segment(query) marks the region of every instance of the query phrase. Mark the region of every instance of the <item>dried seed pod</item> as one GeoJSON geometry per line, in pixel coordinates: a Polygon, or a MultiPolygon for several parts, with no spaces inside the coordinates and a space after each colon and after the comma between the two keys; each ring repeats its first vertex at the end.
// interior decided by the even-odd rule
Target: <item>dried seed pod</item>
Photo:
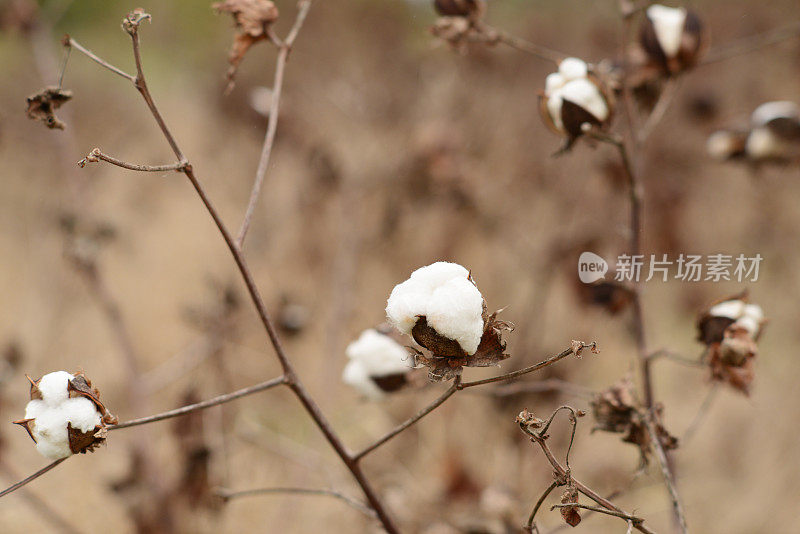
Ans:
{"type": "MultiPolygon", "coordinates": [[[[577,526],[581,521],[581,517],[579,512],[579,508],[572,506],[565,506],[560,509],[561,515],[565,522],[572,527],[577,526]]],[[[562,504],[577,504],[579,495],[577,489],[571,485],[563,493],[560,500],[562,504]]]]}
{"type": "Polygon", "coordinates": [[[694,66],[701,56],[707,45],[702,23],[696,14],[684,8],[672,8],[657,4],[647,7],[640,31],[640,45],[647,55],[651,63],[655,65],[667,76],[677,74],[694,66]]]}
{"type": "Polygon", "coordinates": [[[766,322],[763,311],[759,305],[748,303],[748,297],[746,291],[729,298],[719,300],[700,314],[697,321],[698,335],[698,340],[707,345],[722,342],[726,331],[733,324],[745,328],[752,339],[757,341],[763,326],[766,322]]]}
{"type": "Polygon", "coordinates": [[[539,110],[543,120],[551,131],[568,138],[568,147],[583,133],[584,124],[601,129],[610,123],[613,113],[613,95],[608,87],[585,62],[577,58],[566,58],[559,63],[559,71],[546,76],[545,91],[540,94],[539,110]]]}
{"type": "Polygon", "coordinates": [[[58,87],[46,87],[36,94],[27,97],[27,115],[30,119],[44,122],[47,127],[51,129],[58,129],[63,130],[66,125],[55,115],[55,111],[72,98],[72,92],[63,90],[58,87]]]}

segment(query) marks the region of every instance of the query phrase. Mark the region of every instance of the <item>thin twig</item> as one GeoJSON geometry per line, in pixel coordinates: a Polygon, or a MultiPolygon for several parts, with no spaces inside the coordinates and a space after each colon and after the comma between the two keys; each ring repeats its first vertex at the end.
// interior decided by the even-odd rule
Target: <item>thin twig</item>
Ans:
{"type": "Polygon", "coordinates": [[[334,490],[285,487],[271,487],[237,491],[220,488],[216,489],[215,493],[227,501],[238,498],[261,495],[284,494],[290,494],[316,496],[328,496],[339,500],[362,513],[372,518],[377,517],[373,510],[359,501],[334,490]]]}
{"type": "Polygon", "coordinates": [[[136,82],[136,77],[127,73],[113,65],[102,59],[70,37],[67,37],[64,44],[69,47],[74,48],[105,68],[124,78],[125,78],[135,84],[136,82]]]}
{"type": "Polygon", "coordinates": [[[625,519],[627,521],[634,524],[643,522],[643,519],[624,513],[602,507],[587,505],[576,503],[568,503],[564,504],[555,504],[551,506],[551,511],[560,508],[581,508],[587,510],[625,519]]]}
{"type": "Polygon", "coordinates": [[[661,349],[651,353],[646,357],[652,361],[659,359],[664,359],[692,367],[706,367],[700,360],[686,357],[666,349],[661,349]]]}
{"type": "Polygon", "coordinates": [[[659,95],[656,103],[649,115],[637,134],[637,143],[642,146],[647,140],[666,113],[678,93],[681,77],[673,76],[666,81],[659,95]]]}
{"type": "Polygon", "coordinates": [[[656,427],[652,420],[652,416],[648,413],[643,419],[646,425],[651,444],[659,461],[664,480],[670,495],[674,512],[682,533],[687,534],[688,529],[683,509],[673,476],[669,466],[669,462],[666,454],[659,439],[656,427]]]}
{"type": "Polygon", "coordinates": [[[699,65],[707,65],[749,53],[765,47],[769,46],[800,36],[800,22],[796,22],[786,26],[750,36],[728,43],[710,51],[705,58],[700,61],[699,65]]]}
{"type": "Polygon", "coordinates": [[[534,382],[524,382],[504,385],[493,389],[488,389],[481,392],[490,396],[501,397],[511,396],[523,393],[534,393],[554,391],[562,392],[570,395],[587,398],[593,398],[597,394],[589,388],[563,380],[555,378],[551,378],[534,382]]]}
{"type": "Polygon", "coordinates": [[[460,376],[454,380],[452,385],[441,395],[428,405],[413,416],[408,419],[359,452],[352,455],[353,460],[358,461],[368,454],[408,428],[440,406],[459,389],[460,381],[460,376]]]}
{"type": "Polygon", "coordinates": [[[490,39],[538,58],[547,61],[557,64],[569,55],[537,44],[536,44],[510,34],[504,31],[496,29],[487,25],[482,25],[490,39]]]}
{"type": "Polygon", "coordinates": [[[686,445],[687,441],[693,437],[699,429],[713,402],[719,389],[719,383],[714,383],[710,388],[697,412],[681,438],[682,447],[686,445]]]}
{"type": "Polygon", "coordinates": [[[123,168],[136,171],[149,172],[181,171],[189,162],[183,161],[171,164],[161,165],[146,165],[134,164],[123,161],[103,153],[99,148],[94,148],[87,156],[78,162],[78,166],[82,168],[88,163],[93,163],[101,160],[123,168]]]}
{"type": "Polygon", "coordinates": [[[548,487],[541,495],[534,507],[524,528],[530,532],[538,531],[538,526],[537,528],[534,521],[537,513],[544,501],[555,488],[557,487],[558,483],[557,481],[553,481],[548,487]]]}
{"type": "Polygon", "coordinates": [[[149,416],[109,426],[107,430],[113,430],[132,427],[150,423],[160,421],[226,403],[239,398],[243,397],[287,383],[286,377],[282,376],[270,380],[229,393],[218,396],[201,402],[149,416]]]}
{"type": "Polygon", "coordinates": [[[15,491],[31,482],[54,468],[68,458],[66,457],[56,460],[43,468],[17,483],[0,492],[0,498],[15,491]]]}
{"type": "Polygon", "coordinates": [[[251,223],[260,195],[261,190],[267,171],[276,135],[282,89],[286,63],[292,47],[304,22],[311,5],[311,0],[301,0],[298,5],[298,13],[294,24],[286,39],[279,44],[280,49],[277,57],[266,133],[247,208],[236,239],[237,246],[242,247],[251,223]]]}

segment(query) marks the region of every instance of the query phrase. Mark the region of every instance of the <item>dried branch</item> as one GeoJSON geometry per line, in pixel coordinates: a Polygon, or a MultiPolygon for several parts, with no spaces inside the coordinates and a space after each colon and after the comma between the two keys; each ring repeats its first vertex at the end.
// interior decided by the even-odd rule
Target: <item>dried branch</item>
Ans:
{"type": "Polygon", "coordinates": [[[676,76],[670,78],[665,82],[664,86],[659,95],[655,105],[644,123],[637,134],[637,143],[644,146],[644,144],[662,119],[673,102],[678,92],[681,78],[676,76]]]}
{"type": "Polygon", "coordinates": [[[55,461],[24,479],[0,492],[0,498],[15,491],[31,482],[54,468],[64,461],[67,458],[62,458],[55,461]]]}
{"type": "Polygon", "coordinates": [[[494,397],[503,397],[516,395],[522,393],[532,393],[556,391],[571,395],[591,399],[597,394],[589,388],[563,380],[555,378],[551,378],[535,382],[526,382],[506,385],[483,391],[481,392],[494,397]]]}
{"type": "Polygon", "coordinates": [[[127,73],[113,65],[102,59],[70,37],[66,36],[63,42],[64,46],[70,48],[74,48],[88,57],[103,67],[128,80],[135,84],[136,82],[136,77],[127,73]]]}
{"type": "Polygon", "coordinates": [[[568,503],[566,504],[555,504],[551,506],[551,511],[561,508],[580,508],[595,512],[601,513],[624,519],[630,523],[635,524],[643,522],[644,520],[635,516],[601,507],[581,504],[577,503],[568,503]]]}
{"type": "Polygon", "coordinates": [[[800,36],[800,22],[796,22],[786,26],[750,36],[728,43],[710,51],[698,65],[707,65],[742,55],[800,36]]]}
{"type": "Polygon", "coordinates": [[[198,403],[167,411],[162,413],[136,419],[109,426],[107,430],[113,430],[132,427],[164,420],[222,404],[262,391],[281,385],[289,383],[284,375],[276,378],[229,393],[218,396],[198,403]]]}
{"type": "Polygon", "coordinates": [[[548,487],[541,495],[534,507],[529,517],[524,529],[532,533],[534,532],[538,532],[538,528],[535,524],[534,520],[537,513],[544,501],[549,495],[558,485],[558,481],[553,481],[548,487]]]}
{"type": "Polygon", "coordinates": [[[536,44],[484,24],[480,24],[481,32],[477,35],[486,35],[491,41],[500,43],[522,52],[526,53],[534,57],[557,64],[569,55],[537,44],[536,44]]]}
{"type": "Polygon", "coordinates": [[[277,57],[266,133],[247,208],[236,239],[237,246],[242,247],[251,223],[260,195],[261,190],[268,167],[277,129],[280,101],[282,90],[285,67],[289,54],[303,24],[311,6],[311,0],[301,0],[298,5],[298,12],[295,22],[286,39],[278,44],[280,49],[277,57]]]}
{"type": "Polygon", "coordinates": [[[720,389],[720,384],[717,382],[712,384],[697,412],[688,426],[680,440],[683,445],[694,436],[701,426],[701,424],[708,412],[715,398],[717,393],[720,389]]]}
{"type": "Polygon", "coordinates": [[[87,156],[78,162],[78,166],[82,168],[88,163],[93,163],[101,160],[123,168],[136,171],[149,172],[181,171],[189,162],[183,161],[174,164],[158,165],[154,166],[148,165],[132,164],[105,154],[98,148],[94,148],[87,156]]]}
{"type": "Polygon", "coordinates": [[[358,511],[372,518],[377,518],[375,512],[370,508],[361,502],[334,490],[322,489],[313,489],[286,487],[271,487],[246,490],[234,491],[222,488],[218,488],[215,492],[226,501],[237,498],[262,495],[283,495],[290,494],[316,496],[325,496],[334,498],[339,500],[358,511]]]}
{"type": "Polygon", "coordinates": [[[655,424],[652,419],[652,413],[647,413],[643,419],[647,427],[649,438],[659,462],[664,479],[670,495],[675,515],[682,533],[686,534],[688,530],[683,509],[673,476],[669,466],[668,459],[660,441],[658,433],[655,424]]]}

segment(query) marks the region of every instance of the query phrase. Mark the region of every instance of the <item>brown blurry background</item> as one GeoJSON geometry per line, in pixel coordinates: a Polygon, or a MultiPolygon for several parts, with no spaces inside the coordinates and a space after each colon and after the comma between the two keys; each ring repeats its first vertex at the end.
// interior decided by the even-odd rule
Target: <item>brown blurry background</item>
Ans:
{"type": "MultiPolygon", "coordinates": [[[[631,370],[635,355],[628,312],[614,316],[580,302],[574,290],[577,254],[585,246],[609,258],[626,250],[628,211],[624,184],[614,177],[615,151],[580,143],[569,156],[551,158],[559,143],[537,117],[537,96],[552,65],[508,48],[476,48],[461,56],[429,37],[434,10],[425,2],[356,0],[315,3],[289,60],[275,153],[245,251],[270,310],[302,308],[309,316],[301,332],[284,336],[289,353],[316,399],[350,448],[358,449],[408,416],[443,389],[435,384],[368,404],[340,381],[345,345],[363,330],[382,321],[388,292],[414,269],[441,259],[468,266],[491,309],[508,306],[503,317],[515,323],[504,371],[532,363],[567,348],[572,338],[598,342],[602,353],[564,361],[547,373],[599,391],[631,370]]],[[[45,2],[45,16],[65,8],[54,28],[47,19],[30,32],[7,26],[0,30],[0,298],[0,345],[18,344],[23,360],[1,386],[2,487],[46,464],[23,431],[4,422],[21,418],[29,389],[23,373],[37,376],[56,369],[85,370],[121,421],[142,415],[124,401],[127,372],[113,333],[83,278],[65,259],[64,217],[78,221],[79,231],[114,228],[96,258],[133,338],[152,413],[181,405],[189,387],[202,399],[274,376],[280,372],[223,242],[186,179],[178,173],[135,173],[105,164],[74,166],[93,146],[130,162],[167,163],[173,158],[139,96],[131,85],[73,51],[63,84],[75,97],[61,111],[67,131],[50,130],[25,118],[25,97],[56,81],[61,35],[65,32],[112,63],[133,72],[129,41],[118,24],[135,3],[91,1],[45,2]],[[229,285],[240,304],[219,329],[220,294],[229,285]]],[[[796,167],[766,168],[756,174],[739,165],[714,163],[704,153],[705,138],[714,128],[732,123],[766,100],[799,100],[800,46],[796,40],[695,70],[687,76],[671,109],[657,129],[646,153],[644,252],[763,255],[760,279],[747,287],[771,320],[760,345],[756,382],[750,399],[722,387],[695,436],[673,455],[691,530],[697,533],[789,533],[798,531],[800,488],[796,422],[800,416],[797,300],[800,287],[800,173],[796,167]]],[[[587,398],[537,393],[496,400],[476,389],[458,396],[366,460],[364,467],[406,532],[442,532],[498,523],[507,509],[513,525],[521,525],[552,476],[548,463],[513,423],[523,407],[542,417],[564,402],[586,410],[587,398]]],[[[232,29],[229,17],[215,15],[206,2],[176,1],[143,4],[154,20],[141,29],[144,62],[152,92],[174,134],[229,226],[237,227],[246,205],[267,121],[248,107],[250,88],[272,84],[275,49],[262,43],[247,54],[232,95],[221,96],[232,29]]],[[[331,487],[361,500],[361,492],[293,397],[275,389],[203,413],[212,483],[234,489],[270,486],[331,487]]],[[[142,440],[157,459],[164,485],[182,476],[182,448],[170,421],[112,433],[105,449],[72,459],[27,487],[82,532],[135,532],[127,510],[133,496],[109,489],[129,472],[132,443],[142,440]]],[[[615,55],[621,30],[615,1],[492,1],[489,22],[532,41],[593,61],[615,55]]],[[[221,510],[185,509],[174,530],[187,532],[359,532],[372,527],[360,513],[325,497],[265,496],[235,500],[221,510]]],[[[695,314],[707,303],[745,288],[739,283],[646,283],[644,301],[648,344],[695,357],[701,350],[694,333],[695,314]]],[[[638,452],[614,435],[594,433],[589,417],[580,424],[572,456],[573,474],[604,494],[624,485],[637,466],[638,452]]],[[[692,2],[711,32],[713,46],[800,19],[796,0],[692,2]]],[[[665,426],[681,437],[709,391],[705,371],[660,360],[655,366],[655,396],[666,404],[665,426]]],[[[672,529],[669,502],[656,465],[616,502],[662,533],[672,529]]],[[[0,501],[0,531],[9,533],[58,531],[20,492],[0,501]]],[[[577,528],[587,532],[625,532],[622,520],[594,515],[577,528]]],[[[281,0],[277,33],[284,35],[294,18],[294,3],[281,0]]],[[[542,509],[539,523],[545,533],[560,524],[560,514],[542,509]]],[[[559,422],[552,433],[555,448],[562,449],[569,427],[559,422]]],[[[468,378],[489,377],[497,370],[468,369],[468,378]]]]}

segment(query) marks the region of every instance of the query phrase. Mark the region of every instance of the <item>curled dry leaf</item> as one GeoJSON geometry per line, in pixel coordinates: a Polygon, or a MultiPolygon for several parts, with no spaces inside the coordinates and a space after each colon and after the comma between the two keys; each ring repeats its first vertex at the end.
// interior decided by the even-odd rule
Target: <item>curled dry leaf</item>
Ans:
{"type": "MultiPolygon", "coordinates": [[[[560,512],[562,517],[566,523],[572,527],[577,526],[581,521],[581,517],[578,508],[573,506],[560,507],[560,512]]],[[[570,486],[565,490],[560,499],[562,504],[578,504],[578,492],[576,488],[570,486]]]]}
{"type": "Polygon", "coordinates": [[[755,376],[754,362],[758,352],[756,343],[750,336],[746,329],[732,325],[725,330],[722,342],[712,344],[708,350],[708,361],[712,380],[725,382],[746,395],[749,395],[751,384],[755,376]]]}
{"type": "Polygon", "coordinates": [[[151,15],[145,12],[143,8],[136,8],[126,16],[122,23],[123,30],[132,35],[137,32],[138,28],[142,21],[147,20],[151,20],[151,15]]]}
{"type": "Polygon", "coordinates": [[[234,79],[239,65],[250,47],[262,40],[270,39],[270,27],[277,20],[279,13],[277,8],[271,0],[226,0],[212,4],[213,8],[219,12],[228,12],[233,16],[237,30],[229,57],[230,67],[227,73],[228,84],[227,91],[231,90],[235,82],[234,79]]]}
{"type": "Polygon", "coordinates": [[[65,91],[58,87],[46,87],[38,93],[27,97],[27,115],[30,119],[44,122],[48,128],[63,130],[66,125],[55,114],[55,110],[73,97],[71,91],[65,91]]]}

